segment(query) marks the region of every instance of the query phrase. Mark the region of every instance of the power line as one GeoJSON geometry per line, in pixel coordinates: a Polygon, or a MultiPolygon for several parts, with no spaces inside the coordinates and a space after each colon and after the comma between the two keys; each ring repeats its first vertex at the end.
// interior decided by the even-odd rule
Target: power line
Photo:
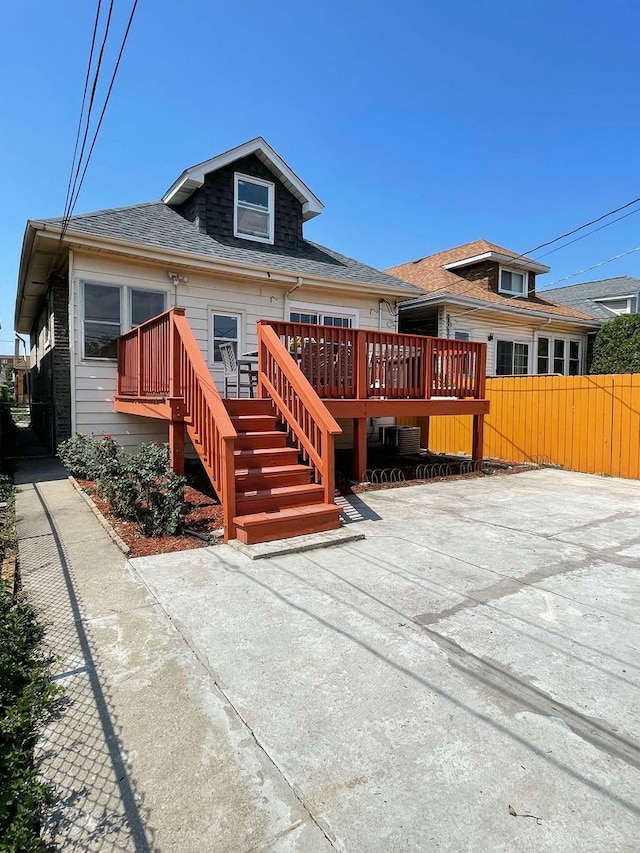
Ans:
{"type": "Polygon", "coordinates": [[[87,67],[81,106],[70,173],[69,177],[65,202],[64,211],[66,214],[72,192],[72,182],[82,125],[87,93],[89,86],[89,80],[93,58],[101,8],[102,0],[98,0],[96,13],[87,67]]]}
{"type": "Polygon", "coordinates": [[[104,103],[83,170],[74,198],[72,200],[72,210],[75,205],[84,181],[88,167],[106,111],[126,44],[133,20],[138,3],[138,0],[134,0],[132,8],[113,72],[104,103]]]}
{"type": "MultiPolygon", "coordinates": [[[[64,237],[75,203],[74,194],[84,154],[89,132],[91,117],[106,45],[110,29],[114,0],[110,0],[109,8],[104,32],[92,83],[85,123],[84,133],[79,155],[74,173],[72,168],[72,183],[69,199],[64,211],[61,232],[60,241],[64,237]]],[[[97,15],[98,19],[102,0],[98,1],[97,15]]],[[[93,43],[90,55],[90,62],[93,52],[93,43]]]]}
{"type": "MultiPolygon", "coordinates": [[[[109,31],[114,0],[110,0],[109,10],[97,64],[94,72],[83,140],[80,153],[77,161],[73,180],[68,189],[68,199],[63,216],[59,244],[61,244],[69,224],[76,203],[80,193],[104,118],[124,51],[139,0],[134,0],[125,31],[118,53],[98,122],[96,126],[86,158],[82,161],[89,132],[90,119],[98,83],[101,66],[109,31]]],[[[92,41],[89,64],[90,69],[94,46],[92,41]]],[[[101,0],[99,0],[97,18],[99,14],[101,0]]],[[[86,90],[83,99],[83,105],[86,98],[86,90]]],[[[82,124],[82,112],[80,121],[82,124]]]]}
{"type": "Polygon", "coordinates": [[[594,219],[551,240],[544,242],[520,255],[516,257],[523,257],[528,256],[542,248],[553,244],[557,242],[607,218],[619,212],[640,202],[640,197],[631,201],[594,219]]]}
{"type": "Polygon", "coordinates": [[[636,252],[640,251],[640,246],[614,256],[604,261],[595,264],[591,266],[560,278],[541,289],[541,291],[547,291],[557,284],[561,282],[603,266],[611,262],[636,252]]]}
{"type": "Polygon", "coordinates": [[[586,234],[580,236],[550,251],[539,256],[538,260],[563,249],[572,244],[586,238],[599,231],[628,217],[640,212],[640,207],[639,207],[617,218],[594,229],[586,234]]]}

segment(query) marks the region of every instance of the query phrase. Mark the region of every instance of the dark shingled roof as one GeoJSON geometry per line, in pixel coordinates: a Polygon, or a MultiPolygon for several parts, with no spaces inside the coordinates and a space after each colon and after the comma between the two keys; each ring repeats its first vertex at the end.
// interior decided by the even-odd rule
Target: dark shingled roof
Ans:
{"type": "MultiPolygon", "coordinates": [[[[227,241],[201,233],[198,228],[162,201],[71,216],[69,231],[123,240],[147,246],[200,255],[223,261],[254,265],[303,276],[310,275],[366,285],[381,285],[407,291],[407,297],[421,293],[418,287],[307,240],[300,250],[291,251],[265,244],[251,243],[241,247],[236,239],[227,241]]],[[[49,219],[48,223],[59,223],[61,219],[49,219]]]]}
{"type": "MultiPolygon", "coordinates": [[[[581,283],[563,287],[550,289],[546,291],[553,300],[585,312],[600,319],[610,320],[615,315],[596,300],[636,295],[640,293],[640,279],[629,276],[620,276],[612,278],[581,283]]],[[[640,310],[640,304],[636,304],[635,310],[640,310]]]]}

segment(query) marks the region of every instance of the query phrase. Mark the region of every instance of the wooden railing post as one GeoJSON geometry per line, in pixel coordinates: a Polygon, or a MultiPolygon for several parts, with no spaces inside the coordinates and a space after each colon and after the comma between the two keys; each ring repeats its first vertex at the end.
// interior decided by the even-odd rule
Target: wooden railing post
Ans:
{"type": "Polygon", "coordinates": [[[234,521],[236,513],[235,472],[235,462],[234,458],[235,438],[230,438],[226,437],[221,440],[220,445],[222,452],[222,465],[223,477],[221,501],[223,506],[224,526],[224,538],[225,542],[235,538],[236,532],[234,521]]]}
{"type": "Polygon", "coordinates": [[[475,387],[476,391],[475,395],[476,399],[485,399],[486,395],[486,373],[487,351],[487,345],[483,342],[477,355],[476,364],[476,368],[475,387]]]}
{"type": "Polygon", "coordinates": [[[367,333],[363,330],[355,330],[355,357],[356,399],[366,399],[369,395],[368,356],[367,333]]]}
{"type": "Polygon", "coordinates": [[[423,372],[424,376],[425,388],[424,398],[428,400],[432,395],[434,359],[434,339],[430,337],[426,339],[425,354],[425,368],[423,372]]]}
{"type": "Polygon", "coordinates": [[[143,350],[141,330],[139,326],[136,331],[138,369],[137,386],[137,393],[138,397],[144,397],[143,378],[143,350]]]}

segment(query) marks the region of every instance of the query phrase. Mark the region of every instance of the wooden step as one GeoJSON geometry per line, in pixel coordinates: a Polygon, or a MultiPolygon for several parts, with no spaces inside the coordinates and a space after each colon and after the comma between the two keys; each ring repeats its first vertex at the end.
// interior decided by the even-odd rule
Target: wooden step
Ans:
{"type": "Polygon", "coordinates": [[[298,452],[296,448],[282,447],[277,447],[273,448],[264,448],[237,450],[234,453],[234,459],[236,471],[247,469],[260,469],[267,467],[282,465],[293,465],[297,463],[298,457],[298,452]]]}
{"type": "Polygon", "coordinates": [[[308,466],[297,464],[293,465],[285,465],[271,466],[259,469],[247,469],[235,472],[236,493],[256,490],[266,490],[274,488],[297,485],[310,484],[311,476],[311,470],[308,466]]]}
{"type": "Polygon", "coordinates": [[[247,491],[236,494],[236,509],[238,514],[245,515],[303,505],[309,505],[315,503],[323,503],[324,497],[324,490],[322,485],[307,483],[299,485],[276,487],[269,489],[247,491]]]}
{"type": "Polygon", "coordinates": [[[275,415],[275,409],[271,400],[265,399],[240,398],[240,399],[227,398],[223,401],[228,413],[232,416],[243,415],[275,415]]]}
{"type": "Polygon", "coordinates": [[[235,443],[235,448],[238,450],[264,448],[268,448],[285,447],[287,442],[287,434],[281,431],[274,430],[270,431],[256,431],[240,432],[235,443]]]}
{"type": "Polygon", "coordinates": [[[271,512],[262,512],[246,515],[241,515],[234,518],[238,539],[245,544],[253,544],[340,528],[340,508],[334,504],[321,503],[287,508],[271,512]]]}
{"type": "Polygon", "coordinates": [[[234,427],[238,433],[242,432],[257,431],[263,432],[268,431],[274,431],[277,419],[275,416],[263,414],[251,415],[231,416],[231,420],[234,427]]]}

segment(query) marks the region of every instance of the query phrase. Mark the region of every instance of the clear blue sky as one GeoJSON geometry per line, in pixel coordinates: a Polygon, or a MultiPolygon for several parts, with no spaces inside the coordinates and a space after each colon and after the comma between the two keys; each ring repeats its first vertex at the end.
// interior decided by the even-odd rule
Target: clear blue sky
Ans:
{"type": "MultiPolygon", "coordinates": [[[[450,2],[327,0],[321,3],[190,0],[141,0],[117,82],[76,212],[157,200],[184,168],[262,134],[324,202],[325,212],[305,228],[307,237],[381,268],[482,237],[522,252],[639,195],[640,65],[638,58],[640,6],[630,0],[461,0],[450,2]]],[[[2,4],[0,19],[3,47],[0,63],[0,150],[5,201],[0,209],[0,350],[11,340],[17,268],[26,219],[62,214],[95,8],[94,0],[35,0],[2,4]]],[[[553,269],[541,285],[640,245],[640,212],[544,259],[553,269]]],[[[566,283],[625,274],[640,276],[640,251],[566,283]]],[[[114,34],[123,32],[131,0],[116,0],[114,34]]],[[[115,39],[106,66],[114,62],[115,39]]]]}

